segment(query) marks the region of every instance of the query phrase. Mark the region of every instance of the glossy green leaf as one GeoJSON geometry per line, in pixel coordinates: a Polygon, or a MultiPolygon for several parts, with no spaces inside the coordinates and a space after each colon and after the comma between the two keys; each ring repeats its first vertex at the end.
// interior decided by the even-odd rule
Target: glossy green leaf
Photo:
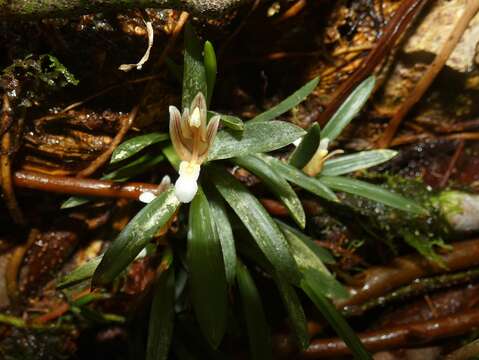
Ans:
{"type": "Polygon", "coordinates": [[[306,235],[301,231],[296,229],[277,219],[276,218],[276,222],[281,230],[285,235],[287,239],[292,236],[296,237],[309,247],[311,251],[315,253],[318,258],[325,264],[332,264],[336,263],[336,262],[330,251],[316,244],[312,238],[306,235]]]}
{"type": "Polygon", "coordinates": [[[363,81],[348,97],[328,122],[321,132],[321,138],[329,138],[331,141],[335,139],[360,111],[368,99],[375,86],[375,76],[371,76],[363,81]]]}
{"type": "MultiPolygon", "coordinates": [[[[148,333],[146,360],[167,360],[173,333],[174,317],[175,313],[174,309],[175,295],[175,277],[174,270],[171,266],[171,259],[168,268],[162,272],[158,280],[154,286],[153,295],[153,300],[151,306],[149,322],[148,333]]],[[[172,257],[170,252],[167,256],[172,257]]]]}
{"type": "Polygon", "coordinates": [[[210,344],[214,348],[218,347],[225,333],[227,314],[227,286],[221,246],[208,201],[200,187],[190,206],[187,256],[193,307],[202,332],[210,344]]]}
{"type": "Polygon", "coordinates": [[[243,131],[244,129],[244,125],[243,121],[239,118],[235,116],[222,114],[217,114],[220,115],[220,120],[223,125],[235,131],[243,131]]]}
{"type": "Polygon", "coordinates": [[[331,326],[347,345],[354,355],[356,360],[372,360],[372,358],[353,330],[332,303],[316,288],[311,286],[307,281],[303,281],[301,286],[303,290],[309,297],[331,326]]]}
{"type": "Polygon", "coordinates": [[[354,179],[338,176],[321,176],[320,178],[323,183],[335,190],[341,191],[352,194],[364,197],[369,199],[392,207],[401,210],[417,214],[424,214],[428,212],[415,202],[400,195],[387,190],[379,186],[354,179]]]}
{"type": "Polygon", "coordinates": [[[307,83],[291,95],[285,99],[275,106],[253,118],[250,122],[262,122],[274,119],[288,111],[306,99],[308,95],[312,93],[318,84],[319,82],[319,77],[317,77],[307,83]]]}
{"type": "Polygon", "coordinates": [[[321,172],[321,175],[328,176],[336,176],[345,174],[375,166],[385,162],[391,159],[397,155],[397,152],[392,150],[373,150],[369,151],[364,151],[349,155],[335,157],[326,161],[321,172]]]}
{"type": "Polygon", "coordinates": [[[216,56],[213,45],[207,40],[204,45],[204,64],[206,77],[207,89],[207,104],[209,107],[213,93],[216,80],[217,70],[217,65],[216,56]]]}
{"type": "Polygon", "coordinates": [[[69,287],[91,278],[97,267],[102,259],[103,255],[101,255],[91,259],[85,263],[81,265],[68,274],[63,277],[58,281],[57,286],[59,288],[64,288],[69,287]]]}
{"type": "Polygon", "coordinates": [[[335,279],[326,267],[320,257],[314,243],[308,239],[303,237],[297,236],[297,233],[293,232],[287,225],[278,221],[290,246],[294,258],[304,277],[312,284],[320,289],[321,293],[328,297],[335,299],[349,297],[349,294],[342,284],[335,279]]]}
{"type": "Polygon", "coordinates": [[[252,154],[260,152],[269,152],[283,147],[290,144],[305,134],[304,130],[292,124],[281,121],[270,121],[272,122],[250,123],[246,123],[244,127],[244,131],[240,132],[227,129],[219,131],[209,153],[208,160],[216,160],[252,154]]]}
{"type": "Polygon", "coordinates": [[[179,202],[174,193],[174,189],[170,188],[144,207],[127,225],[121,232],[106,251],[102,260],[95,272],[93,278],[93,284],[98,285],[106,285],[112,281],[128,266],[155,235],[160,228],[164,226],[173,215],[179,206],[179,202]]]}
{"type": "Polygon", "coordinates": [[[182,109],[189,108],[192,101],[199,91],[207,95],[207,86],[205,66],[204,65],[202,52],[203,48],[197,35],[193,27],[189,21],[185,27],[184,37],[185,39],[184,64],[183,78],[182,99],[182,109]]]}
{"type": "Polygon", "coordinates": [[[211,214],[216,226],[217,232],[220,240],[227,282],[230,286],[233,284],[236,274],[236,264],[237,260],[235,244],[232,228],[227,214],[227,210],[225,206],[224,201],[217,192],[218,191],[213,188],[208,190],[207,195],[210,207],[211,214]]]}
{"type": "Polygon", "coordinates": [[[338,200],[334,192],[319,179],[307,175],[300,170],[271,156],[261,155],[256,155],[258,156],[269,164],[277,173],[290,182],[310,192],[327,200],[337,202],[338,200]]]}
{"type": "Polygon", "coordinates": [[[300,200],[288,182],[281,176],[269,165],[259,158],[255,156],[244,156],[242,157],[233,158],[235,163],[251,172],[260,178],[269,189],[278,197],[288,210],[293,219],[300,227],[304,229],[306,222],[306,217],[300,200]]]}
{"type": "Polygon", "coordinates": [[[165,156],[172,166],[177,170],[179,169],[179,165],[181,161],[181,160],[174,149],[172,145],[169,145],[162,149],[162,151],[165,156]]]}
{"type": "Polygon", "coordinates": [[[301,303],[296,292],[295,288],[277,276],[272,276],[276,284],[283,302],[288,314],[288,319],[292,330],[300,349],[305,350],[309,345],[309,336],[306,317],[301,303]]]}
{"type": "MultiPolygon", "coordinates": [[[[101,177],[102,180],[112,180],[120,182],[128,180],[149,170],[155,166],[159,163],[164,160],[164,157],[161,155],[146,154],[128,164],[121,167],[101,177]]],[[[87,203],[93,200],[93,198],[85,197],[79,197],[76,196],[68,198],[61,206],[60,209],[67,209],[79,206],[87,203]]]]}
{"type": "Polygon", "coordinates": [[[122,161],[136,154],[145,148],[151,145],[168,139],[169,138],[168,134],[164,133],[153,132],[144,135],[140,135],[127,140],[122,143],[113,151],[110,162],[112,164],[122,161]]]}
{"type": "Polygon", "coordinates": [[[294,284],[299,282],[300,276],[298,269],[289,249],[286,239],[275,223],[257,199],[238,181],[234,177],[224,170],[217,168],[209,167],[208,174],[211,178],[215,186],[226,201],[236,213],[250,233],[264,254],[280,276],[294,284]]]}
{"type": "Polygon", "coordinates": [[[290,156],[288,163],[292,166],[301,169],[308,163],[316,152],[318,148],[320,141],[320,132],[321,134],[320,126],[316,123],[311,126],[311,127],[300,143],[290,156]]]}
{"type": "Polygon", "coordinates": [[[270,332],[264,312],[259,292],[246,266],[239,262],[237,270],[237,280],[244,314],[246,323],[251,354],[251,359],[256,360],[265,360],[272,359],[272,348],[270,332]]]}

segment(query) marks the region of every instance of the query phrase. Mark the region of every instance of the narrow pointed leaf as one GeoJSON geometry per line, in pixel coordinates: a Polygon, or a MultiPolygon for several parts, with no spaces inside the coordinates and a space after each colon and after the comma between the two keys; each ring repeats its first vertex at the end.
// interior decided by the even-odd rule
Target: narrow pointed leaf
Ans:
{"type": "Polygon", "coordinates": [[[333,277],[320,258],[314,248],[315,244],[307,239],[298,236],[282,223],[278,222],[278,223],[282,224],[281,228],[284,232],[289,244],[295,260],[302,273],[304,278],[306,278],[326,296],[333,299],[344,298],[349,297],[349,294],[345,288],[333,277]]]}
{"type": "Polygon", "coordinates": [[[309,284],[307,281],[303,281],[301,286],[303,290],[309,297],[331,326],[346,344],[354,355],[357,360],[372,360],[371,356],[364,347],[364,346],[353,330],[331,302],[320,292],[309,284]]]}
{"type": "Polygon", "coordinates": [[[202,92],[203,94],[207,94],[207,88],[206,73],[202,53],[202,47],[193,27],[189,21],[186,25],[184,34],[185,38],[184,67],[183,76],[182,105],[183,109],[188,108],[198,92],[202,92]]]}
{"type": "Polygon", "coordinates": [[[171,265],[162,272],[157,282],[154,286],[153,295],[153,300],[151,306],[148,331],[147,349],[146,360],[167,360],[173,333],[174,317],[175,285],[175,277],[174,270],[171,265]]]}
{"type": "Polygon", "coordinates": [[[222,124],[230,129],[237,131],[243,131],[244,129],[244,125],[243,121],[239,118],[235,116],[222,114],[218,114],[220,115],[220,120],[222,124]]]}
{"type": "Polygon", "coordinates": [[[181,160],[174,149],[172,145],[169,145],[162,149],[162,151],[165,156],[172,166],[177,170],[179,169],[179,165],[181,161],[181,160]]]}
{"type": "Polygon", "coordinates": [[[318,148],[320,141],[320,127],[316,122],[308,131],[298,146],[293,152],[290,157],[288,163],[292,166],[301,169],[308,163],[316,152],[318,148]]]}
{"type": "Polygon", "coordinates": [[[295,288],[277,276],[272,277],[276,284],[283,302],[288,314],[288,318],[295,337],[300,349],[305,350],[309,344],[309,336],[306,317],[301,303],[296,292],[295,288]]]}
{"type": "Polygon", "coordinates": [[[309,247],[312,252],[316,254],[316,255],[323,263],[328,264],[335,264],[336,262],[330,251],[316,244],[312,238],[306,235],[301,231],[296,229],[277,219],[276,218],[276,222],[281,230],[285,235],[287,239],[292,236],[296,237],[309,247]]]}
{"type": "Polygon", "coordinates": [[[353,91],[327,123],[321,132],[321,138],[329,138],[331,141],[335,139],[360,111],[368,99],[375,86],[375,76],[371,76],[365,80],[353,91]]]}
{"type": "Polygon", "coordinates": [[[274,121],[263,123],[246,123],[243,132],[234,131],[229,129],[222,130],[218,133],[209,153],[208,160],[217,160],[263,152],[269,152],[283,147],[290,144],[305,134],[304,130],[292,124],[281,121],[274,121]]]}
{"type": "Polygon", "coordinates": [[[242,263],[238,263],[237,275],[237,279],[242,305],[243,310],[245,317],[251,354],[251,359],[256,360],[265,360],[272,359],[272,348],[270,332],[264,312],[260,296],[257,288],[247,268],[242,263]]]}
{"type": "Polygon", "coordinates": [[[369,199],[392,207],[401,210],[417,214],[424,214],[428,212],[415,202],[400,195],[387,190],[379,186],[354,179],[338,176],[321,176],[320,178],[322,182],[333,189],[364,197],[369,199]]]}
{"type": "Polygon", "coordinates": [[[318,84],[319,82],[319,77],[317,77],[307,83],[302,87],[295,92],[275,106],[253,118],[250,122],[261,122],[270,120],[274,119],[288,111],[306,99],[308,95],[312,93],[318,84]]]}
{"type": "Polygon", "coordinates": [[[207,40],[204,45],[204,64],[206,77],[207,89],[207,104],[209,107],[213,93],[216,80],[217,70],[217,64],[216,57],[213,45],[207,40]]]}
{"type": "Polygon", "coordinates": [[[163,193],[148,204],[135,216],[121,232],[106,251],[101,262],[95,272],[93,278],[93,284],[100,285],[106,285],[116,278],[135,258],[138,254],[148,243],[155,235],[160,228],[167,224],[179,206],[179,202],[174,193],[173,187],[163,193]]]}
{"type": "Polygon", "coordinates": [[[235,244],[232,228],[227,214],[227,210],[225,206],[224,201],[217,192],[217,189],[212,188],[207,192],[212,217],[214,220],[221,245],[225,270],[226,278],[228,285],[232,286],[234,282],[236,274],[236,264],[237,260],[235,244]]]}
{"type": "Polygon", "coordinates": [[[153,144],[166,140],[170,137],[165,133],[152,132],[152,133],[137,136],[127,140],[122,143],[113,151],[110,162],[112,164],[122,161],[136,154],[145,148],[153,144]]]}
{"type": "Polygon", "coordinates": [[[270,216],[255,197],[238,181],[231,175],[225,171],[220,169],[211,167],[208,172],[215,186],[226,201],[236,213],[250,233],[264,254],[268,259],[279,275],[292,283],[298,283],[300,278],[297,266],[291,254],[286,239],[270,216]]]}
{"type": "Polygon", "coordinates": [[[345,174],[375,166],[385,162],[391,159],[397,155],[397,152],[392,150],[373,150],[369,151],[365,151],[343,156],[339,156],[326,161],[320,175],[329,176],[336,176],[345,174]]]}
{"type": "Polygon", "coordinates": [[[97,267],[102,259],[103,255],[101,255],[96,257],[89,260],[75,269],[71,272],[60,279],[57,284],[57,288],[65,288],[79,283],[92,277],[97,267]]]}
{"type": "Polygon", "coordinates": [[[273,157],[262,155],[256,155],[258,156],[269,164],[277,173],[290,182],[314,194],[327,200],[337,202],[338,199],[333,191],[319,179],[307,175],[298,169],[273,157]]]}
{"type": "Polygon", "coordinates": [[[222,340],[226,327],[227,305],[227,287],[221,247],[208,201],[200,188],[190,206],[187,258],[190,280],[193,307],[202,332],[212,347],[217,348],[222,340]]]}
{"type": "Polygon", "coordinates": [[[300,227],[304,229],[306,222],[306,217],[300,200],[288,182],[281,176],[269,165],[259,158],[254,156],[235,157],[234,162],[240,166],[248,170],[260,178],[265,184],[281,201],[285,205],[293,219],[300,227]]]}

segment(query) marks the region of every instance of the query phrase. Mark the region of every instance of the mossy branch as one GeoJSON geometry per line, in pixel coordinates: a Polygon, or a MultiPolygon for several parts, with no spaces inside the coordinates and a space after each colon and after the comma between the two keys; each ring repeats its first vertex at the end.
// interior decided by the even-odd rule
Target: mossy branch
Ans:
{"type": "Polygon", "coordinates": [[[122,11],[134,8],[169,8],[187,11],[193,15],[205,18],[212,18],[221,16],[236,8],[240,5],[249,1],[247,0],[92,0],[88,1],[82,0],[0,0],[0,20],[37,19],[52,17],[63,17],[74,16],[91,13],[110,11],[122,11]]]}

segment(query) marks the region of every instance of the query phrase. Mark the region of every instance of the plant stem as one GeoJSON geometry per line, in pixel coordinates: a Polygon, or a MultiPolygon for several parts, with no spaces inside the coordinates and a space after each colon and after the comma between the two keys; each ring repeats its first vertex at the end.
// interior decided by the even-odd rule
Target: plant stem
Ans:
{"type": "Polygon", "coordinates": [[[206,18],[219,17],[243,4],[248,2],[248,0],[213,0],[209,1],[201,0],[119,0],[97,0],[93,1],[77,0],[0,0],[0,20],[14,20],[23,19],[28,20],[45,18],[50,17],[59,17],[76,16],[84,14],[109,11],[123,11],[134,8],[170,8],[187,11],[196,16],[206,18]]]}

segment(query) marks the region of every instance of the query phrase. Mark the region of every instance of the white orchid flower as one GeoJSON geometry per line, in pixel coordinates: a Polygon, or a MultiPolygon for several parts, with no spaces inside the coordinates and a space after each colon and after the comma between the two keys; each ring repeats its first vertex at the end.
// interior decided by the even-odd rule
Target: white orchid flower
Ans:
{"type": "Polygon", "coordinates": [[[218,115],[211,118],[207,125],[207,110],[204,96],[201,92],[196,95],[189,109],[184,109],[183,116],[175,106],[169,106],[170,120],[170,137],[174,148],[181,161],[179,169],[179,177],[175,184],[175,193],[180,202],[187,203],[191,202],[195,195],[198,189],[197,181],[200,173],[201,164],[206,160],[208,153],[216,135],[220,118],[218,115]]]}

